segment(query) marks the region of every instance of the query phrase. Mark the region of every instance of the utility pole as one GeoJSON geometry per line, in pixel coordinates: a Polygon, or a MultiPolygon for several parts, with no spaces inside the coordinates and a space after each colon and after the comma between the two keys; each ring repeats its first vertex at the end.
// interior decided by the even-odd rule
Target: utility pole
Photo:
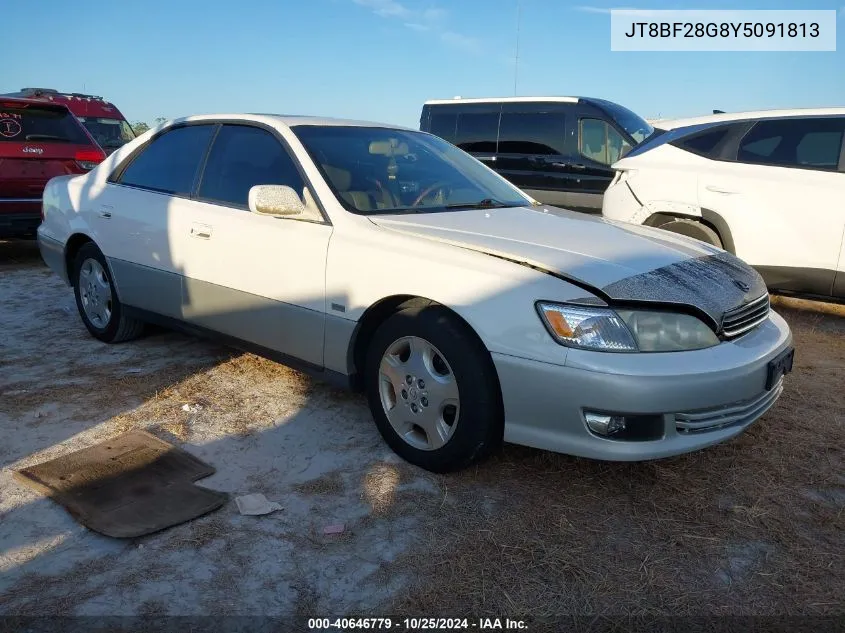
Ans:
{"type": "Polygon", "coordinates": [[[516,46],[514,72],[514,96],[518,95],[517,94],[518,69],[519,57],[520,32],[521,12],[521,0],[517,0],[517,11],[516,34],[516,46]]]}

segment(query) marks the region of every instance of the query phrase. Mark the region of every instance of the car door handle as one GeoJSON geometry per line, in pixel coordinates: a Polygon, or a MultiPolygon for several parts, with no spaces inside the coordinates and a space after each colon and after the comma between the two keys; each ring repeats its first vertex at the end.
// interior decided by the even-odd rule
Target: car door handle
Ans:
{"type": "Polygon", "coordinates": [[[112,216],[112,209],[114,208],[108,205],[102,205],[99,212],[100,217],[106,219],[110,219],[112,216]]]}
{"type": "Polygon", "coordinates": [[[191,236],[204,239],[208,239],[212,236],[213,229],[210,225],[199,223],[193,223],[190,232],[191,236]]]}
{"type": "Polygon", "coordinates": [[[708,191],[716,193],[727,194],[735,194],[740,192],[733,190],[726,188],[714,185],[706,185],[705,188],[708,191]]]}
{"type": "Polygon", "coordinates": [[[495,162],[496,161],[496,157],[495,155],[487,156],[477,155],[476,158],[481,161],[491,161],[495,162]]]}
{"type": "Polygon", "coordinates": [[[587,168],[586,165],[582,164],[572,164],[568,166],[572,167],[574,169],[580,170],[584,170],[587,168]]]}

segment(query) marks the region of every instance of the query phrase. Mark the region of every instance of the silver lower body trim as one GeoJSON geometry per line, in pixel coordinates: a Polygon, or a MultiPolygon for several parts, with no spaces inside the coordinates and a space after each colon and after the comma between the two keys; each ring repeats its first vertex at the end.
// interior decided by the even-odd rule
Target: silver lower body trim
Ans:
{"type": "Polygon", "coordinates": [[[759,418],[772,406],[783,391],[783,378],[770,390],[753,399],[725,406],[685,413],[675,413],[676,428],[679,433],[686,434],[705,432],[730,427],[736,425],[740,426],[751,422],[759,418]]]}

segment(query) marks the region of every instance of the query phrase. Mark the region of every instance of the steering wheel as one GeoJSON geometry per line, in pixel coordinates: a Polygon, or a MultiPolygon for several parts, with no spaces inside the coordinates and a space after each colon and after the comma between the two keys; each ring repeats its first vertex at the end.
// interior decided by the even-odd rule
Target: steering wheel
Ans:
{"type": "Polygon", "coordinates": [[[419,206],[422,201],[428,196],[435,191],[439,189],[442,193],[445,188],[451,188],[448,182],[442,181],[436,181],[435,183],[425,189],[414,201],[410,206],[415,207],[419,206]]]}
{"type": "Polygon", "coordinates": [[[391,205],[396,206],[396,199],[392,192],[383,185],[381,181],[374,177],[366,177],[365,180],[374,184],[380,194],[390,200],[391,205]]]}

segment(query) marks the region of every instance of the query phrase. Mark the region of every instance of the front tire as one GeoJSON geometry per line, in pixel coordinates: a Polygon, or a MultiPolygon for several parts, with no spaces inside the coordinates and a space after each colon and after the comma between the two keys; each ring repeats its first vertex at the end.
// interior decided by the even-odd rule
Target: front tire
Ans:
{"type": "Polygon", "coordinates": [[[104,256],[94,243],[88,242],[81,247],[74,261],[73,287],[77,306],[81,319],[92,336],[106,343],[118,343],[136,338],[142,334],[144,326],[142,322],[126,316],[117,295],[110,271],[104,256]]]}
{"type": "Polygon", "coordinates": [[[377,427],[388,445],[405,460],[430,471],[441,473],[459,470],[486,456],[502,443],[503,413],[497,377],[490,355],[466,324],[443,306],[430,305],[401,310],[387,319],[376,332],[368,350],[365,366],[365,385],[370,408],[377,427]]]}

